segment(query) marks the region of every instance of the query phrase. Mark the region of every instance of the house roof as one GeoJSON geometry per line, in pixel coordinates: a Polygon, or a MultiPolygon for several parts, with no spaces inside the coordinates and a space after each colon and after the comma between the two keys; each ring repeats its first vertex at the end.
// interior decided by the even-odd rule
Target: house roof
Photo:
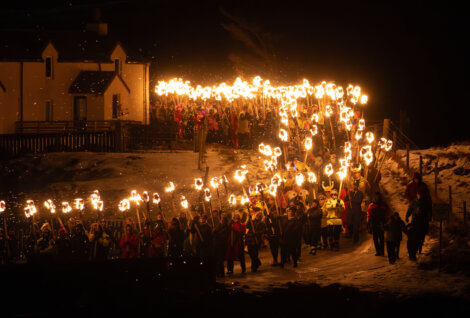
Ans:
{"type": "Polygon", "coordinates": [[[74,94],[104,94],[109,86],[116,77],[120,80],[126,89],[130,92],[129,88],[120,76],[116,73],[112,71],[81,71],[69,88],[69,93],[74,94]]]}
{"type": "Polygon", "coordinates": [[[76,62],[80,61],[101,62],[111,62],[110,55],[118,43],[122,46],[127,56],[126,62],[145,62],[146,60],[141,54],[122,44],[115,38],[111,36],[100,36],[94,32],[86,31],[69,30],[57,31],[33,29],[19,30],[13,29],[4,29],[0,31],[0,60],[25,61],[38,61],[42,60],[41,54],[48,44],[51,42],[58,52],[59,56],[59,61],[76,62]]]}

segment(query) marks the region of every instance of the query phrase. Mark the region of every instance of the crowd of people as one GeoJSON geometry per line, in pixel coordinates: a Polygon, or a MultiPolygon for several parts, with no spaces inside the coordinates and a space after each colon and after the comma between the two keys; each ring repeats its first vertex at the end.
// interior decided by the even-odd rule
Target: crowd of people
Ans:
{"type": "MultiPolygon", "coordinates": [[[[309,254],[315,255],[322,250],[340,251],[341,240],[348,239],[354,244],[360,240],[361,233],[371,232],[377,256],[384,256],[386,246],[389,262],[394,264],[399,255],[402,232],[407,233],[409,258],[416,261],[416,254],[421,251],[425,236],[428,230],[432,207],[429,191],[419,175],[415,175],[412,182],[407,186],[405,195],[410,204],[406,216],[406,222],[411,216],[411,222],[406,225],[397,212],[392,213],[381,195],[370,181],[378,182],[381,174],[371,165],[367,174],[359,162],[351,168],[351,176],[345,180],[339,180],[337,175],[327,176],[322,172],[326,164],[331,164],[336,170],[340,164],[336,158],[344,151],[343,146],[353,133],[344,130],[337,117],[319,118],[316,123],[319,133],[313,135],[314,150],[306,152],[301,143],[313,128],[310,117],[319,110],[317,105],[300,104],[300,116],[295,120],[291,118],[288,125],[290,132],[285,155],[279,158],[279,171],[283,180],[274,197],[262,191],[250,191],[250,200],[246,205],[241,203],[204,213],[201,204],[192,205],[188,213],[183,213],[167,221],[160,212],[154,220],[147,219],[139,225],[131,217],[119,222],[102,219],[92,222],[74,216],[64,223],[54,224],[45,221],[40,227],[34,221],[18,240],[18,232],[13,229],[7,230],[6,221],[0,231],[0,255],[2,263],[25,258],[28,262],[80,262],[92,260],[101,261],[117,258],[124,259],[166,257],[214,257],[217,265],[217,275],[221,277],[234,272],[234,262],[240,262],[242,274],[246,271],[245,252],[249,255],[251,262],[251,271],[256,272],[261,265],[259,249],[268,248],[273,259],[270,265],[284,267],[288,262],[297,268],[303,244],[309,246],[309,254]],[[296,173],[314,171],[318,178],[316,185],[296,183],[296,173]]],[[[153,108],[153,116],[157,121],[174,123],[181,138],[195,139],[195,132],[203,126],[207,126],[207,142],[217,142],[237,148],[254,149],[261,141],[279,144],[278,131],[280,118],[274,111],[257,112],[245,105],[237,110],[217,104],[209,107],[195,108],[184,107],[179,104],[168,107],[161,105],[153,108]]],[[[358,147],[352,149],[352,158],[359,158],[359,140],[358,147]]],[[[355,111],[354,122],[356,126],[361,116],[361,111],[355,111]]]]}
{"type": "MultiPolygon", "coordinates": [[[[366,201],[368,191],[367,180],[356,170],[348,184],[339,194],[336,188],[325,186],[317,198],[312,198],[312,194],[308,189],[293,185],[287,186],[275,197],[256,191],[250,192],[250,203],[244,204],[238,203],[231,208],[204,213],[199,205],[192,205],[188,213],[182,213],[168,221],[159,213],[154,221],[146,220],[141,230],[130,216],[122,222],[108,222],[104,219],[91,223],[72,217],[64,224],[60,223],[58,230],[53,230],[50,222],[44,222],[40,227],[34,222],[30,232],[22,238],[21,244],[16,238],[14,228],[8,231],[0,230],[0,252],[2,264],[24,258],[29,262],[55,263],[102,261],[118,258],[124,259],[166,257],[212,257],[216,260],[218,277],[233,274],[235,261],[240,263],[242,273],[246,272],[245,253],[251,258],[251,271],[256,272],[261,265],[259,254],[260,249],[269,249],[272,258],[271,265],[283,267],[290,261],[295,268],[301,255],[302,246],[308,246],[309,254],[315,255],[322,250],[339,251],[341,238],[349,239],[354,243],[359,241],[360,232],[367,230],[371,233],[377,256],[385,256],[385,246],[389,261],[392,265],[399,257],[402,232],[408,235],[407,246],[410,260],[416,260],[416,254],[421,251],[431,216],[430,196],[427,187],[417,173],[406,189],[405,194],[410,203],[406,216],[407,226],[397,212],[392,213],[379,192],[375,192],[370,203],[366,201]]],[[[289,170],[285,172],[286,181],[291,178],[289,170]]]]}

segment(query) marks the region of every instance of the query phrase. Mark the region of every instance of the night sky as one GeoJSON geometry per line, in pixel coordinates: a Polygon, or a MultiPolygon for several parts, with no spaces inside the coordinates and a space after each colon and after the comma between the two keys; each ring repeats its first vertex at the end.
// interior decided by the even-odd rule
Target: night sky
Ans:
{"type": "Polygon", "coordinates": [[[210,1],[199,2],[165,1],[49,1],[45,3],[19,1],[0,10],[0,28],[42,27],[56,29],[80,28],[84,22],[91,20],[92,7],[102,7],[102,20],[109,23],[110,34],[120,38],[124,43],[141,52],[152,61],[152,80],[181,76],[195,83],[213,83],[232,80],[242,71],[246,76],[257,75],[282,83],[298,82],[305,77],[313,84],[323,80],[334,81],[344,86],[350,83],[360,85],[369,97],[366,113],[369,122],[377,122],[388,116],[398,123],[400,109],[406,109],[412,122],[411,135],[419,146],[445,145],[453,141],[470,139],[467,125],[465,89],[466,58],[469,52],[466,47],[469,31],[465,10],[460,6],[448,3],[419,5],[412,2],[385,4],[368,4],[352,1],[344,4],[335,0],[332,4],[289,1],[278,4],[274,2],[210,1]],[[259,56],[252,47],[247,46],[224,27],[233,24],[247,27],[262,39],[264,51],[269,57],[269,62],[259,56]],[[255,65],[251,74],[238,66],[248,61],[248,65],[255,65]]]}

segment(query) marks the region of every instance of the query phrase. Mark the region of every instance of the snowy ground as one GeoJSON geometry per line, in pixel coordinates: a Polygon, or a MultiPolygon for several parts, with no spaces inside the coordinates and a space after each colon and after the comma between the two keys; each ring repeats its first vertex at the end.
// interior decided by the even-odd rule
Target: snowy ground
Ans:
{"type": "MultiPolygon", "coordinates": [[[[195,202],[197,195],[192,186],[195,177],[203,177],[204,172],[197,169],[197,153],[190,151],[158,152],[147,151],[140,153],[107,154],[97,153],[55,153],[18,160],[0,168],[2,182],[7,181],[14,192],[4,194],[21,204],[17,207],[20,214],[25,199],[33,199],[41,202],[47,198],[53,198],[58,201],[88,196],[95,189],[100,190],[108,213],[119,214],[116,209],[119,200],[129,195],[130,190],[158,192],[162,195],[163,209],[170,217],[173,213],[170,207],[170,196],[163,191],[169,180],[176,184],[175,196],[184,195],[191,201],[195,202]]],[[[470,289],[470,280],[460,275],[439,273],[435,270],[424,271],[419,269],[416,263],[408,261],[406,257],[406,246],[402,243],[401,258],[395,265],[389,265],[386,258],[374,256],[373,245],[369,234],[364,234],[360,242],[354,246],[347,238],[341,238],[341,248],[339,252],[321,251],[315,256],[309,255],[307,249],[303,249],[299,267],[295,270],[289,263],[284,270],[269,265],[271,260],[268,249],[263,249],[260,254],[263,264],[257,273],[249,273],[250,260],[247,255],[248,274],[241,275],[239,266],[235,265],[235,275],[221,280],[221,282],[249,291],[265,290],[291,282],[316,283],[322,285],[336,283],[357,287],[364,290],[391,292],[401,295],[421,294],[425,292],[440,292],[448,295],[461,296],[466,295],[470,289]]],[[[229,179],[228,192],[241,194],[240,186],[233,181],[233,171],[245,163],[250,172],[248,176],[253,184],[257,180],[267,182],[269,177],[264,171],[259,153],[254,151],[240,150],[236,151],[222,146],[215,146],[208,149],[207,164],[210,168],[209,178],[225,174],[229,179]]],[[[402,195],[408,178],[390,159],[384,165],[381,185],[394,211],[399,211],[402,216],[406,209],[406,203],[402,195]]],[[[435,241],[427,240],[424,250],[424,255],[435,241]]],[[[221,188],[222,205],[226,205],[225,191],[221,188]]],[[[448,174],[443,169],[441,179],[448,174]]],[[[218,204],[214,194],[214,205],[218,204]]],[[[48,212],[40,210],[39,214],[48,212]]]]}

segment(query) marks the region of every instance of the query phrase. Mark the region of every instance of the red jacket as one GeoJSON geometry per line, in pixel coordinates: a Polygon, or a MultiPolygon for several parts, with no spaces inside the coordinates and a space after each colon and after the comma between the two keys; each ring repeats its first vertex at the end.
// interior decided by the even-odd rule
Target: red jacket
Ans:
{"type": "Polygon", "coordinates": [[[126,259],[135,258],[137,253],[138,242],[139,242],[138,238],[136,234],[131,234],[130,236],[124,235],[121,240],[120,243],[120,247],[122,251],[121,254],[121,258],[126,259]]]}
{"type": "MultiPolygon", "coordinates": [[[[369,206],[367,210],[367,223],[369,223],[371,216],[371,212],[379,207],[376,203],[372,202],[369,206]]],[[[385,204],[381,204],[380,207],[385,210],[385,221],[388,220],[388,219],[390,215],[390,211],[389,207],[385,204]]]]}
{"type": "Polygon", "coordinates": [[[226,261],[240,261],[244,256],[244,252],[243,235],[245,234],[246,230],[245,224],[241,223],[232,223],[231,230],[228,238],[226,254],[226,261]]]}
{"type": "Polygon", "coordinates": [[[167,235],[164,233],[157,234],[155,233],[151,242],[151,244],[148,249],[148,256],[149,258],[158,257],[164,257],[165,255],[166,242],[167,240],[167,235]]]}

